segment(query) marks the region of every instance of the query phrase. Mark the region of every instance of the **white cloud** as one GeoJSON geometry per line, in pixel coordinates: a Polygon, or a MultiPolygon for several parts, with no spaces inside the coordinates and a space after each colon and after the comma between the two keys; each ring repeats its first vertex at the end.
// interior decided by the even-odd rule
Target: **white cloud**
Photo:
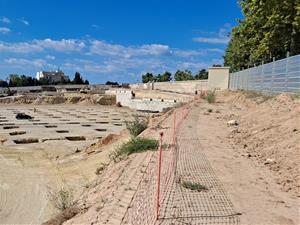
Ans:
{"type": "Polygon", "coordinates": [[[24,17],[18,20],[20,21],[20,22],[27,26],[31,25],[30,24],[27,20],[26,21],[24,17]]]}
{"type": "Polygon", "coordinates": [[[0,42],[0,52],[20,53],[28,53],[39,52],[43,51],[43,49],[42,47],[37,45],[30,42],[29,43],[27,42],[11,43],[5,42],[0,42]]]}
{"type": "Polygon", "coordinates": [[[0,27],[0,33],[5,34],[9,33],[10,32],[12,31],[8,28],[6,27],[0,27]]]}
{"type": "Polygon", "coordinates": [[[67,73],[71,74],[77,71],[93,76],[105,76],[100,79],[108,79],[113,77],[121,79],[127,79],[130,73],[132,78],[135,73],[137,78],[144,72],[162,73],[167,70],[173,72],[179,69],[187,69],[193,71],[197,71],[212,65],[214,62],[211,58],[213,57],[218,58],[223,52],[222,48],[190,49],[182,49],[172,48],[167,45],[159,44],[129,45],[129,46],[109,43],[105,41],[86,38],[80,39],[69,39],[53,40],[49,38],[45,39],[37,39],[26,42],[0,42],[0,60],[2,55],[7,57],[6,59],[2,58],[2,62],[0,66],[10,72],[27,71],[34,72],[41,69],[54,69],[58,67],[48,63],[60,61],[59,66],[67,73]],[[23,54],[23,58],[19,56],[23,54]]]}
{"type": "Polygon", "coordinates": [[[32,66],[37,68],[41,68],[47,65],[47,62],[45,60],[39,59],[31,60],[20,58],[9,58],[4,60],[5,63],[18,67],[19,66],[32,66]]]}
{"type": "Polygon", "coordinates": [[[4,16],[0,18],[0,22],[8,24],[11,23],[10,19],[6,17],[5,18],[4,16]]]}
{"type": "Polygon", "coordinates": [[[122,45],[116,44],[111,44],[104,41],[98,40],[93,40],[91,43],[90,49],[90,53],[93,54],[105,56],[116,56],[120,57],[129,58],[135,56],[159,55],[170,54],[171,51],[168,45],[155,44],[136,46],[132,46],[126,47],[122,45]]]}
{"type": "Polygon", "coordinates": [[[191,57],[196,56],[205,55],[205,51],[199,50],[183,50],[177,49],[173,51],[173,54],[180,57],[191,57]]]}
{"type": "Polygon", "coordinates": [[[211,49],[207,49],[207,51],[212,52],[222,53],[223,55],[224,51],[223,49],[215,48],[209,48],[211,49]]]}
{"type": "Polygon", "coordinates": [[[211,44],[227,44],[231,38],[228,36],[231,30],[231,26],[229,23],[225,23],[222,28],[220,28],[218,32],[215,36],[211,37],[197,37],[193,38],[194,43],[195,42],[211,44]]]}
{"type": "Polygon", "coordinates": [[[202,43],[215,44],[226,44],[228,43],[230,39],[227,37],[209,38],[211,37],[206,38],[204,37],[197,37],[199,38],[194,38],[192,39],[196,42],[202,43]]]}
{"type": "Polygon", "coordinates": [[[211,65],[209,64],[211,63],[201,62],[179,62],[178,64],[178,68],[181,69],[195,70],[199,70],[205,68],[206,68],[211,65]]]}
{"type": "Polygon", "coordinates": [[[99,27],[100,26],[96,24],[92,24],[91,27],[95,29],[98,29],[99,27]]]}
{"type": "Polygon", "coordinates": [[[39,46],[42,48],[52,49],[61,52],[70,52],[79,51],[85,47],[85,46],[84,42],[79,40],[73,39],[62,39],[57,41],[47,38],[49,39],[39,40],[35,40],[31,43],[34,45],[39,46]]]}
{"type": "Polygon", "coordinates": [[[50,60],[55,60],[55,56],[51,55],[47,55],[46,58],[50,60]]]}
{"type": "Polygon", "coordinates": [[[50,39],[44,39],[42,40],[35,40],[28,42],[11,43],[7,42],[1,42],[0,40],[0,52],[22,53],[30,53],[41,52],[47,49],[53,50],[59,52],[63,52],[67,53],[72,52],[77,52],[82,50],[85,46],[84,42],[79,40],[71,39],[52,40],[50,39]]]}

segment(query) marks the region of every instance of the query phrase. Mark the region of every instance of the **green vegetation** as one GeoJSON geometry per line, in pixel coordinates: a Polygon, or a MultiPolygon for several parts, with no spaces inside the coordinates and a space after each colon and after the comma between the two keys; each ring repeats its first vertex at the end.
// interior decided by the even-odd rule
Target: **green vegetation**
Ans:
{"type": "Polygon", "coordinates": [[[224,60],[226,66],[230,66],[232,71],[237,71],[257,64],[266,63],[272,61],[272,58],[279,59],[286,57],[287,51],[292,55],[300,54],[300,6],[298,0],[268,0],[264,1],[252,0],[239,0],[245,18],[239,21],[239,25],[232,30],[231,39],[225,53],[224,60]]]}
{"type": "MultiPolygon", "coordinates": [[[[177,70],[174,75],[174,79],[175,81],[194,80],[199,80],[208,79],[208,72],[204,69],[201,70],[195,74],[192,74],[192,72],[188,70],[177,70]]],[[[170,72],[166,71],[166,72],[161,75],[162,74],[155,75],[151,73],[147,73],[143,75],[142,76],[142,82],[145,83],[153,81],[158,82],[172,81],[172,75],[170,72]]]]}
{"type": "Polygon", "coordinates": [[[74,199],[73,194],[71,190],[68,190],[64,188],[63,188],[56,192],[49,192],[50,198],[55,208],[56,208],[61,211],[63,211],[68,208],[74,205],[74,199]]]}
{"type": "Polygon", "coordinates": [[[210,108],[206,111],[210,113],[214,111],[210,108]]]}
{"type": "Polygon", "coordinates": [[[259,104],[264,102],[274,97],[274,95],[269,94],[265,93],[257,92],[259,91],[242,90],[243,95],[247,98],[253,99],[255,101],[259,104]]]}
{"type": "Polygon", "coordinates": [[[90,81],[86,80],[84,81],[80,73],[78,72],[76,72],[74,78],[72,82],[72,84],[87,84],[88,86],[89,82],[90,81]]]}
{"type": "Polygon", "coordinates": [[[210,102],[210,104],[215,102],[215,91],[209,91],[205,98],[206,99],[209,104],[210,102]]]}
{"type": "Polygon", "coordinates": [[[117,82],[112,81],[108,81],[104,84],[108,85],[117,86],[119,86],[119,83],[117,82]]]}
{"type": "Polygon", "coordinates": [[[83,80],[83,79],[79,72],[76,72],[73,81],[68,80],[68,81],[63,80],[63,79],[59,82],[51,82],[50,80],[43,78],[42,78],[38,80],[37,79],[30,76],[14,74],[10,74],[8,78],[8,82],[3,80],[0,80],[0,87],[11,87],[30,86],[48,85],[65,84],[89,84],[89,81],[87,80],[83,80]]]}
{"type": "Polygon", "coordinates": [[[144,138],[134,138],[129,141],[123,144],[117,149],[112,153],[110,154],[110,158],[115,162],[119,161],[121,159],[125,156],[135,153],[141,152],[149,150],[153,150],[157,149],[159,144],[157,140],[144,138]]]}
{"type": "Polygon", "coordinates": [[[196,183],[189,181],[183,181],[182,184],[183,187],[187,189],[193,190],[201,192],[202,191],[207,191],[208,189],[207,187],[198,183],[196,183]]]}
{"type": "Polygon", "coordinates": [[[170,72],[166,71],[166,72],[161,75],[162,74],[154,75],[151,73],[147,73],[143,75],[142,76],[142,82],[145,83],[153,81],[160,82],[169,81],[173,78],[171,78],[172,74],[170,72]]]}
{"type": "Polygon", "coordinates": [[[144,119],[140,118],[137,116],[135,116],[134,120],[129,122],[126,122],[126,126],[132,136],[135,137],[137,136],[145,130],[148,126],[148,121],[144,119]]]}
{"type": "Polygon", "coordinates": [[[187,70],[183,71],[179,70],[178,69],[174,75],[174,79],[177,81],[192,80],[194,80],[195,79],[191,71],[187,70]]]}

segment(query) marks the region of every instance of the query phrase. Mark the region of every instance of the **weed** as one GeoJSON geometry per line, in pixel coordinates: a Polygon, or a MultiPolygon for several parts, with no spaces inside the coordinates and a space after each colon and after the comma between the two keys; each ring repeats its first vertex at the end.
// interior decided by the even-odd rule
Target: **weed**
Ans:
{"type": "Polygon", "coordinates": [[[110,158],[115,162],[119,161],[120,160],[125,156],[135,153],[142,152],[144,151],[157,149],[158,145],[158,141],[153,139],[141,138],[134,138],[129,141],[123,144],[117,149],[110,154],[110,158]]]}
{"type": "Polygon", "coordinates": [[[101,164],[96,170],[95,173],[96,175],[100,175],[102,172],[107,166],[106,164],[102,163],[101,164]]]}
{"type": "Polygon", "coordinates": [[[256,91],[244,90],[240,91],[243,93],[246,98],[254,99],[258,104],[259,102],[259,104],[264,102],[274,97],[274,95],[264,93],[256,91]]]}
{"type": "Polygon", "coordinates": [[[205,98],[207,101],[207,102],[211,104],[215,102],[215,91],[209,91],[206,96],[205,98]]]}
{"type": "Polygon", "coordinates": [[[72,191],[64,188],[61,188],[59,191],[49,192],[49,196],[55,208],[56,208],[61,211],[62,211],[74,205],[74,199],[72,191]]]}
{"type": "Polygon", "coordinates": [[[183,181],[182,184],[183,187],[187,189],[193,190],[201,192],[202,191],[207,191],[208,189],[207,187],[198,183],[196,183],[189,181],[183,181]]]}
{"type": "Polygon", "coordinates": [[[126,123],[126,127],[129,131],[132,136],[135,137],[137,136],[145,130],[148,126],[148,121],[144,119],[142,119],[137,116],[135,116],[133,121],[127,122],[126,123]]]}
{"type": "Polygon", "coordinates": [[[210,108],[206,111],[210,113],[214,111],[210,108]]]}

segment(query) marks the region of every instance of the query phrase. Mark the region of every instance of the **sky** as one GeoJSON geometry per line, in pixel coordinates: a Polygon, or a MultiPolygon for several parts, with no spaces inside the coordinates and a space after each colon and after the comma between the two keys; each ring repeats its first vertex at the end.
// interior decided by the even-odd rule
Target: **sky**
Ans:
{"type": "Polygon", "coordinates": [[[178,69],[195,72],[213,65],[223,63],[223,55],[229,40],[229,34],[232,28],[237,25],[237,20],[242,18],[241,10],[236,0],[79,0],[0,0],[0,79],[6,79],[10,73],[35,76],[37,71],[50,71],[60,69],[72,78],[77,70],[83,77],[93,83],[104,83],[109,80],[127,83],[140,82],[142,73],[151,72],[157,74],[166,71],[174,72],[178,69]]]}

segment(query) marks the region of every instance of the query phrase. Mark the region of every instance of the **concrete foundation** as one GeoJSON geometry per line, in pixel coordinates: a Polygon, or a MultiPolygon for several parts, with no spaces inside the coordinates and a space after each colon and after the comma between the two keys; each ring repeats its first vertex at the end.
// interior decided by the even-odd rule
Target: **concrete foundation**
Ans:
{"type": "Polygon", "coordinates": [[[123,106],[129,107],[129,108],[138,110],[142,111],[161,112],[168,108],[171,108],[177,105],[178,103],[174,100],[154,99],[135,99],[134,94],[132,91],[128,90],[116,90],[116,100],[117,104],[118,102],[123,106]]]}

